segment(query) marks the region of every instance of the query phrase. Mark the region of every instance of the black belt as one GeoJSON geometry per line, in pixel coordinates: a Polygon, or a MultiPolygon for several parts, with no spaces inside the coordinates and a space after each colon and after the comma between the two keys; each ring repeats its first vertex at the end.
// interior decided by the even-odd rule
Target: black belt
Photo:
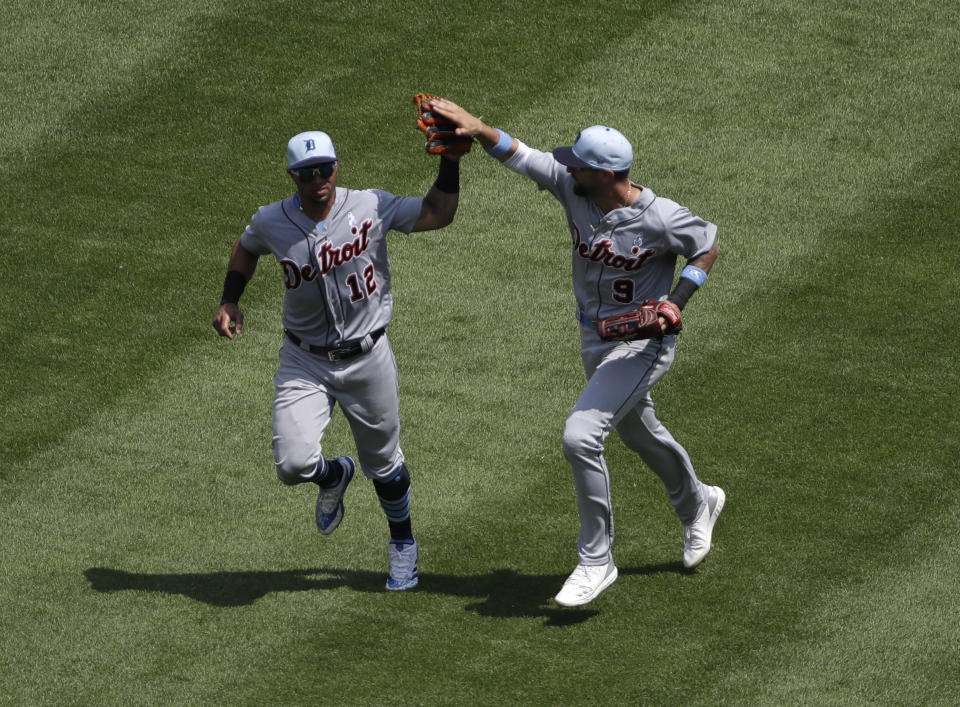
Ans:
{"type": "Polygon", "coordinates": [[[362,339],[344,342],[340,347],[322,347],[303,342],[299,337],[286,329],[284,334],[295,344],[301,348],[312,353],[326,357],[331,361],[340,361],[352,358],[370,350],[375,342],[385,334],[387,328],[383,327],[371,333],[362,339]]]}

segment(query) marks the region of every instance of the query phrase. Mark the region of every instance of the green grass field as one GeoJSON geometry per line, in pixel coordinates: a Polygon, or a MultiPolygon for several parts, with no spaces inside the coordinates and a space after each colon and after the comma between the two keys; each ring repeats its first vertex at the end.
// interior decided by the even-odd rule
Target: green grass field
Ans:
{"type": "MultiPolygon", "coordinates": [[[[0,704],[951,704],[960,700],[960,402],[960,250],[960,9],[955,2],[615,1],[442,4],[210,0],[6,3],[0,6],[0,239],[0,416],[0,704]],[[559,434],[583,383],[569,275],[569,236],[554,200],[475,149],[464,161],[458,220],[441,233],[390,236],[396,311],[390,334],[401,371],[402,442],[414,480],[414,527],[422,549],[418,592],[385,593],[386,527],[369,482],[351,485],[342,529],[325,539],[313,527],[314,490],[281,487],[272,467],[270,417],[282,284],[277,263],[264,261],[244,297],[246,330],[237,342],[220,341],[211,328],[230,246],[256,208],[291,191],[283,163],[286,139],[304,129],[326,129],[337,143],[343,185],[422,196],[435,177],[435,160],[424,153],[409,97],[421,90],[444,94],[536,148],[569,144],[580,128],[597,122],[616,126],[632,139],[638,155],[632,177],[720,225],[721,256],[707,285],[688,307],[676,365],[655,393],[660,417],[691,454],[702,480],[725,487],[729,498],[708,561],[694,574],[680,570],[681,531],[659,482],[614,436],[609,441],[621,579],[587,608],[561,611],[549,601],[576,562],[577,511],[559,434]]],[[[347,425],[338,412],[323,443],[330,454],[354,453],[347,425]]]]}

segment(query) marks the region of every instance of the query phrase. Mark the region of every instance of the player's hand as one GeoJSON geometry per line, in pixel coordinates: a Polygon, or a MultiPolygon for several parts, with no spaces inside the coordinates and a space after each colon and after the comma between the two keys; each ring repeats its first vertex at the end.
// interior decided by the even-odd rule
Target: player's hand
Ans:
{"type": "Polygon", "coordinates": [[[481,133],[485,126],[482,120],[474,116],[455,103],[445,98],[435,98],[430,102],[431,110],[443,117],[457,124],[456,134],[469,137],[475,137],[481,133]]]}
{"type": "Polygon", "coordinates": [[[229,339],[234,339],[235,335],[241,332],[243,327],[243,313],[235,303],[224,303],[219,309],[214,319],[212,324],[214,328],[220,336],[224,336],[229,339]]]}
{"type": "Polygon", "coordinates": [[[679,329],[676,324],[681,321],[681,316],[679,308],[673,302],[667,301],[659,302],[658,309],[658,317],[662,332],[666,335],[676,333],[679,329]],[[669,317],[663,313],[662,309],[670,309],[674,314],[673,318],[669,317]]]}

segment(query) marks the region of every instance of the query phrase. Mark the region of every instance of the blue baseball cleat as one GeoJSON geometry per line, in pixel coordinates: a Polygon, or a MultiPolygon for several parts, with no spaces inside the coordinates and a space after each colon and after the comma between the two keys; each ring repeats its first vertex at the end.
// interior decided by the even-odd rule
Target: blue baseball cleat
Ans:
{"type": "Polygon", "coordinates": [[[331,464],[338,464],[342,471],[340,481],[333,486],[320,489],[316,507],[316,523],[320,534],[328,535],[334,532],[341,522],[344,512],[344,505],[343,498],[347,487],[354,476],[355,468],[354,462],[350,457],[344,456],[330,461],[331,464]]]}

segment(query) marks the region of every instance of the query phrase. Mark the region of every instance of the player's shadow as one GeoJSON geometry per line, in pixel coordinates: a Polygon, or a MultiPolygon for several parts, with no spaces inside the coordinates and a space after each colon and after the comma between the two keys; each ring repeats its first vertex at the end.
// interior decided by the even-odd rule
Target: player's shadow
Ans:
{"type": "MultiPolygon", "coordinates": [[[[104,593],[127,590],[182,595],[213,606],[230,607],[249,605],[268,594],[278,592],[330,590],[345,587],[358,592],[384,593],[385,574],[380,572],[323,568],[277,571],[225,571],[202,573],[162,574],[129,572],[117,569],[93,567],[84,572],[93,590],[104,593]]],[[[477,599],[464,608],[488,617],[543,617],[547,625],[559,626],[580,623],[598,614],[594,609],[560,609],[550,601],[566,577],[561,575],[525,575],[505,568],[482,575],[463,576],[422,572],[417,592],[477,599]]],[[[621,568],[620,575],[648,575],[669,572],[683,573],[680,562],[634,568],[621,568]]]]}

